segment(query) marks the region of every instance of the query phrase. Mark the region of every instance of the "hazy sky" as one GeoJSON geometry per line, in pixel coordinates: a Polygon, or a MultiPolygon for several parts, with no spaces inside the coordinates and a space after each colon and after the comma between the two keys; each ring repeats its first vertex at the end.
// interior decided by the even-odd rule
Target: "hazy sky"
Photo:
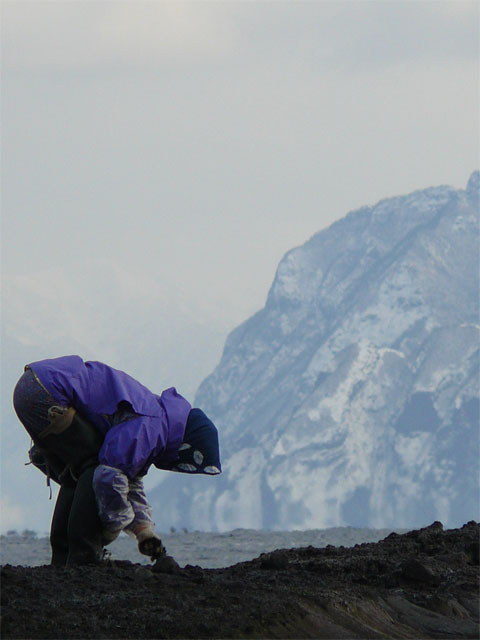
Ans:
{"type": "Polygon", "coordinates": [[[174,282],[189,297],[222,300],[221,312],[237,322],[262,305],[281,255],[350,210],[384,197],[443,183],[463,186],[478,160],[478,4],[474,2],[361,2],[243,2],[41,1],[3,0],[3,64],[3,268],[5,274],[26,274],[52,267],[81,272],[84,260],[100,255],[105,260],[174,282]]]}
{"type": "MultiPolygon", "coordinates": [[[[52,357],[61,348],[99,359],[113,358],[115,365],[135,373],[141,355],[106,349],[108,338],[126,342],[156,321],[174,354],[178,343],[185,344],[175,375],[191,392],[214,365],[227,332],[263,305],[281,255],[351,210],[382,198],[444,183],[463,188],[471,172],[479,166],[478,2],[450,1],[261,2],[257,1],[45,1],[2,0],[2,256],[4,329],[24,345],[15,367],[45,342],[52,357]],[[196,319],[214,335],[211,360],[205,356],[203,369],[185,366],[198,341],[185,318],[196,319]]],[[[8,384],[13,360],[7,360],[8,384]]]]}

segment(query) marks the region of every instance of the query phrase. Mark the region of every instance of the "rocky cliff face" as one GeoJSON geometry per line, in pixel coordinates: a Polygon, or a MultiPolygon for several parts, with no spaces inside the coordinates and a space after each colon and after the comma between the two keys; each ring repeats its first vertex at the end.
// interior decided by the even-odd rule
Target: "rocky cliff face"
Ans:
{"type": "Polygon", "coordinates": [[[479,172],[473,173],[465,191],[446,187],[431,188],[359,209],[284,255],[263,309],[230,334],[220,364],[200,387],[195,403],[216,421],[221,435],[224,474],[217,478],[168,477],[152,496],[159,514],[165,511],[176,526],[227,529],[245,527],[290,529],[345,525],[381,527],[422,525],[437,518],[454,527],[479,515],[478,473],[479,365],[479,172]]]}

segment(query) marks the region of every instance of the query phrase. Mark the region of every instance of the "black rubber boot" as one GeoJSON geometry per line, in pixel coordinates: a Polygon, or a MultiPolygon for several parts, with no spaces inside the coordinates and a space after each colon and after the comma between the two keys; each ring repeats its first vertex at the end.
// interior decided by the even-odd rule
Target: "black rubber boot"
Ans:
{"type": "Polygon", "coordinates": [[[103,556],[102,537],[102,526],[99,517],[92,482],[95,467],[89,467],[79,477],[75,489],[68,519],[67,535],[68,539],[68,550],[67,565],[74,565],[97,564],[101,561],[103,556]]]}

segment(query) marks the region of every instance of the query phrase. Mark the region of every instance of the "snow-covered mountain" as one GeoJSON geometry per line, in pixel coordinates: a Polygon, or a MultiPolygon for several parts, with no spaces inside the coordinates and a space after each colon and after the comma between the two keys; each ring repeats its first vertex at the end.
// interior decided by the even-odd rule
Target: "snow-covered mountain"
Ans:
{"type": "Polygon", "coordinates": [[[283,256],[264,308],[229,335],[220,364],[201,385],[195,401],[219,426],[224,466],[222,477],[210,478],[169,475],[151,495],[158,515],[174,525],[200,529],[246,527],[284,529],[347,525],[380,527],[420,525],[438,519],[452,527],[479,516],[479,204],[480,171],[472,174],[465,191],[441,186],[386,200],[353,212],[283,256]]]}

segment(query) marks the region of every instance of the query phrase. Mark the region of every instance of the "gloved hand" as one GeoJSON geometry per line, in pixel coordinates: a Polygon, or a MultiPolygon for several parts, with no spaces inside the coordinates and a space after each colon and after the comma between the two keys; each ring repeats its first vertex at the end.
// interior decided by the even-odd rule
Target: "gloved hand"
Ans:
{"type": "Polygon", "coordinates": [[[152,528],[148,527],[136,533],[136,537],[137,539],[139,552],[144,555],[150,556],[152,560],[157,559],[166,554],[166,550],[161,541],[160,537],[156,534],[152,528]]]}

